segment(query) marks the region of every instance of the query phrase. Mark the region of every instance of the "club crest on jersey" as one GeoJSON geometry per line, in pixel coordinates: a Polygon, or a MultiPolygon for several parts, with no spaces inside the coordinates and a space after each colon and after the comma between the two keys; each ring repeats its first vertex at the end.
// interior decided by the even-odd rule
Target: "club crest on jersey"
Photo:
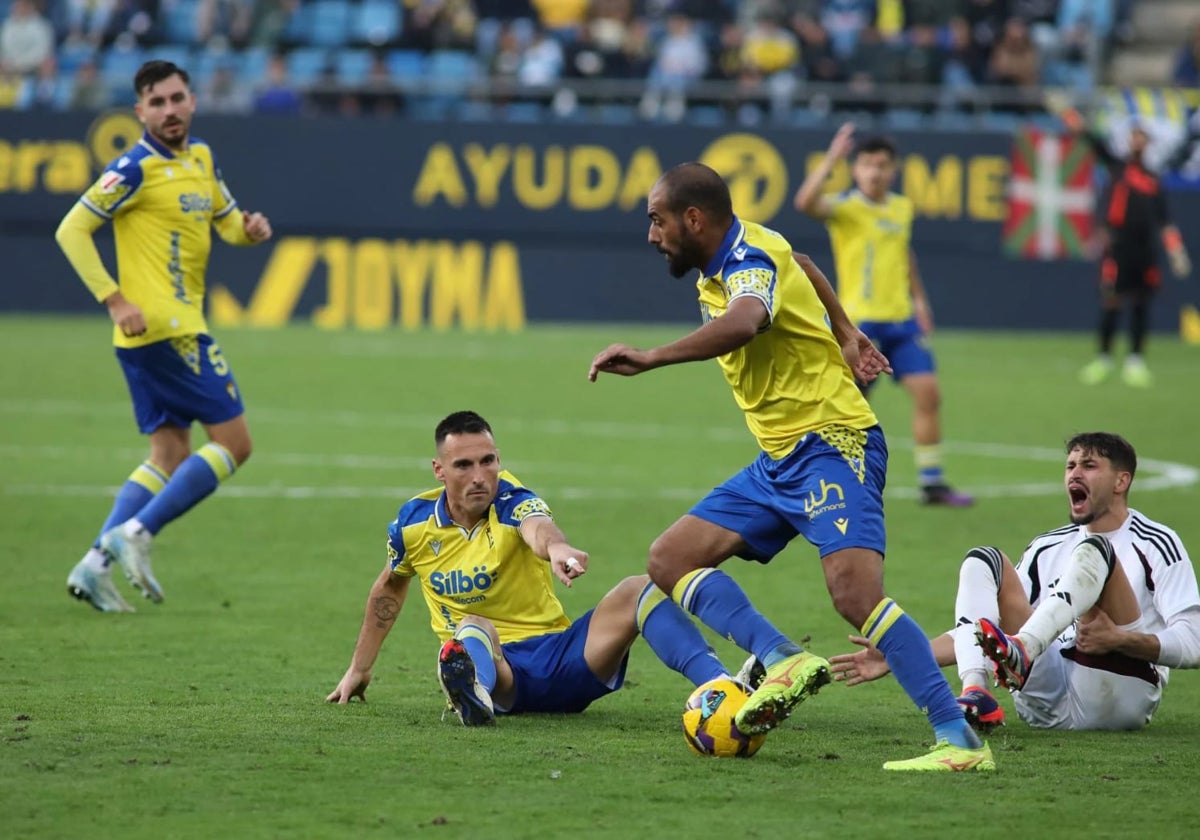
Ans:
{"type": "Polygon", "coordinates": [[[442,540],[432,540],[430,543],[430,547],[436,557],[440,555],[440,551],[443,545],[442,540]]]}

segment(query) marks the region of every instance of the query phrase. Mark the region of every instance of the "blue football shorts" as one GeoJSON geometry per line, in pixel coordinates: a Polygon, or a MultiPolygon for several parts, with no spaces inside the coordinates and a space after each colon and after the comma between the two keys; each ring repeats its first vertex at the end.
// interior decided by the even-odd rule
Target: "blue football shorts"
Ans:
{"type": "Polygon", "coordinates": [[[584,648],[593,611],[589,611],[564,631],[543,635],[501,645],[502,652],[514,672],[516,695],[513,706],[502,713],[543,712],[580,713],[594,701],[619,689],[624,683],[628,657],[623,660],[615,677],[607,684],[601,681],[590,671],[584,657],[584,648]]]}
{"type": "Polygon", "coordinates": [[[243,401],[232,372],[219,347],[209,335],[202,334],[174,338],[135,348],[116,348],[116,354],[128,383],[138,429],[146,435],[165,425],[188,427],[196,420],[204,424],[216,424],[230,420],[244,413],[243,401]]]}
{"type": "Polygon", "coordinates": [[[804,435],[790,454],[777,461],[761,452],[754,462],[715,489],[690,510],[690,514],[740,534],[749,549],[741,557],[767,563],[798,534],[817,548],[821,557],[845,548],[868,548],[884,554],[886,545],[882,495],[885,485],[888,453],[883,431],[878,425],[862,431],[834,425],[804,435]]]}
{"type": "Polygon", "coordinates": [[[936,370],[933,354],[928,346],[928,339],[923,333],[915,318],[897,322],[879,322],[867,321],[861,322],[858,326],[889,360],[893,369],[893,377],[898,381],[909,375],[932,373],[936,370]]]}

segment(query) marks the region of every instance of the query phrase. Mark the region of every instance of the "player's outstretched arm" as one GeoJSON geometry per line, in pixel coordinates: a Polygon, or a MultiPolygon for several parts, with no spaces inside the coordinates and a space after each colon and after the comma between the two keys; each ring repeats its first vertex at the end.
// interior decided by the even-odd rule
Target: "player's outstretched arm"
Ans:
{"type": "Polygon", "coordinates": [[[823,193],[825,183],[838,161],[847,157],[853,149],[853,140],[854,125],[850,122],[841,126],[835,135],[824,158],[808,175],[794,196],[794,205],[796,210],[819,220],[826,220],[832,214],[832,206],[823,193]]]}
{"type": "Polygon", "coordinates": [[[545,515],[527,516],[522,522],[520,528],[521,535],[535,555],[550,562],[552,573],[566,586],[570,587],[574,579],[586,573],[589,561],[588,553],[572,546],[553,519],[545,515]]]}
{"type": "MultiPolygon", "coordinates": [[[[849,654],[840,654],[830,658],[833,680],[845,682],[849,687],[878,679],[891,672],[883,655],[867,638],[851,634],[850,641],[861,646],[862,650],[849,654]]],[[[931,640],[930,644],[939,667],[944,667],[955,663],[956,659],[953,636],[948,632],[931,640]]]]}
{"type": "Polygon", "coordinates": [[[372,587],[368,599],[364,618],[350,665],[337,686],[326,698],[327,702],[345,704],[355,697],[365,702],[365,691],[371,679],[371,671],[382,645],[402,608],[411,578],[394,575],[389,565],[383,571],[372,587]]]}
{"type": "Polygon", "coordinates": [[[872,382],[882,373],[891,373],[892,369],[888,360],[861,330],[856,327],[845,312],[831,284],[823,273],[807,255],[793,251],[793,257],[809,279],[829,316],[832,331],[842,350],[843,355],[856,379],[864,384],[872,382]]]}
{"type": "Polygon", "coordinates": [[[1191,272],[1191,261],[1178,228],[1173,224],[1166,224],[1162,230],[1162,240],[1172,272],[1178,278],[1186,277],[1191,272]]]}
{"type": "Polygon", "coordinates": [[[733,351],[746,344],[755,337],[768,315],[765,304],[754,296],[742,296],[734,299],[724,314],[710,321],[691,333],[676,341],[651,350],[640,350],[619,344],[611,345],[594,358],[588,374],[589,381],[596,381],[599,372],[630,376],[659,367],[687,362],[712,359],[733,351]]]}

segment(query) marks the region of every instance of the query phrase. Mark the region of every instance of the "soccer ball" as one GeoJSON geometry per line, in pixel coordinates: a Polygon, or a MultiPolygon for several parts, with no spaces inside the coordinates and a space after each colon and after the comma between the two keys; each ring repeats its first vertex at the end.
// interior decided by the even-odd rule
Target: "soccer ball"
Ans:
{"type": "Polygon", "coordinates": [[[727,678],[718,678],[696,688],[687,700],[682,718],[683,734],[690,749],[698,755],[725,757],[748,757],[754,755],[765,741],[765,734],[745,735],[734,724],[735,716],[749,696],[740,685],[727,678]]]}

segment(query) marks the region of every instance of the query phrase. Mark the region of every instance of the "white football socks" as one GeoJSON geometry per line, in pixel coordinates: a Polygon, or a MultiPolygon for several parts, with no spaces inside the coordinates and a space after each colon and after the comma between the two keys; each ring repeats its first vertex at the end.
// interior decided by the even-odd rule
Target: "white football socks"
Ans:
{"type": "Polygon", "coordinates": [[[1090,537],[1073,550],[1070,563],[1051,591],[1046,594],[1017,634],[1031,660],[1040,655],[1052,641],[1096,604],[1108,579],[1114,561],[1111,545],[1104,538],[1090,537]]]}

